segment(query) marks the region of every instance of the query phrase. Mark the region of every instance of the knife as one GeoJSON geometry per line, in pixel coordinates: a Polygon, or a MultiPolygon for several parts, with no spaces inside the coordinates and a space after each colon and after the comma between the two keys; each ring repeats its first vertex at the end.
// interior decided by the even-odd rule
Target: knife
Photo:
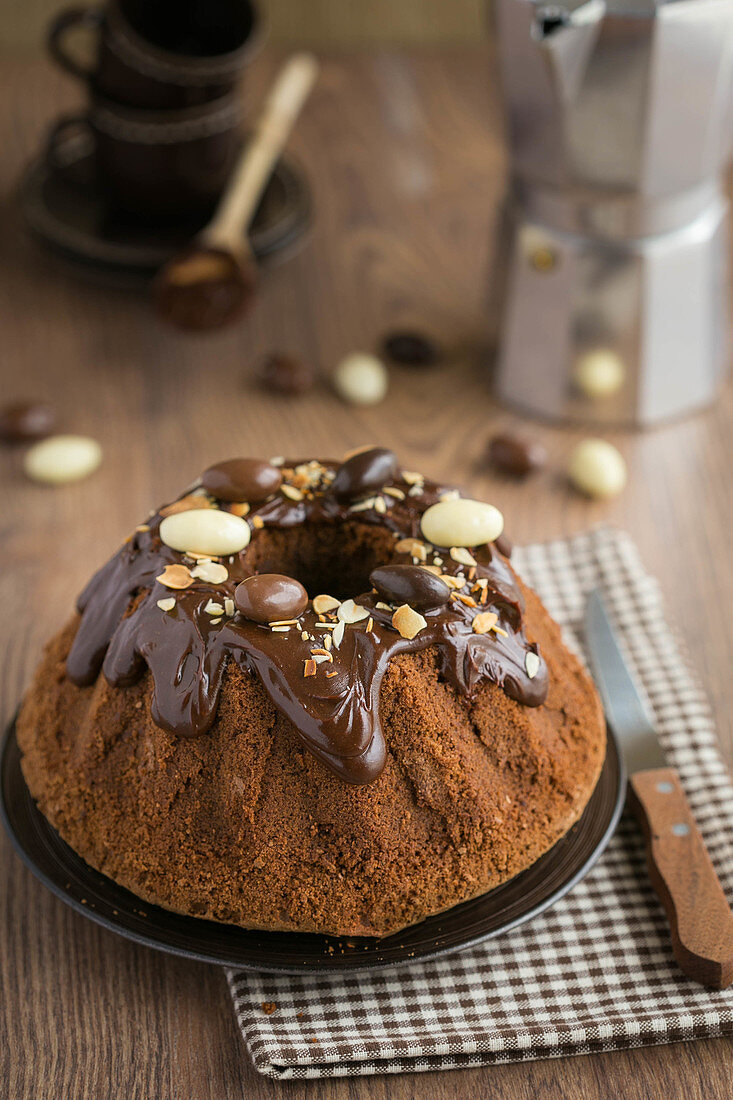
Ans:
{"type": "Polygon", "coordinates": [[[624,659],[599,591],[592,591],[586,607],[585,632],[589,660],[609,724],[617,738],[628,772],[628,804],[644,832],[650,880],[668,916],[675,959],[687,976],[704,985],[722,990],[733,982],[733,915],[690,809],[677,772],[667,762],[647,710],[624,659]]]}

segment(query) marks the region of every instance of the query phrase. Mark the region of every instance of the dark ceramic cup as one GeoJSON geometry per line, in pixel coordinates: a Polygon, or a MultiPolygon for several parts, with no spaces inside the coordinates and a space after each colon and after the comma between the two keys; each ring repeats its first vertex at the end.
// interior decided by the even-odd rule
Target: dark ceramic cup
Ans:
{"type": "Polygon", "coordinates": [[[88,82],[95,93],[112,101],[137,108],[168,109],[198,105],[219,98],[233,87],[260,41],[260,21],[257,10],[249,0],[109,0],[103,7],[67,8],[52,21],[48,34],[48,47],[52,56],[67,72],[88,82]],[[92,28],[96,44],[96,59],[86,68],[67,51],[69,33],[80,27],[92,28]]]}
{"type": "Polygon", "coordinates": [[[100,185],[104,187],[115,207],[142,219],[171,220],[204,215],[213,209],[226,183],[241,143],[239,97],[231,93],[209,103],[179,110],[155,111],[128,108],[95,96],[87,112],[61,117],[53,127],[48,138],[47,155],[50,165],[64,173],[64,162],[58,151],[73,130],[87,131],[92,142],[100,185]]]}

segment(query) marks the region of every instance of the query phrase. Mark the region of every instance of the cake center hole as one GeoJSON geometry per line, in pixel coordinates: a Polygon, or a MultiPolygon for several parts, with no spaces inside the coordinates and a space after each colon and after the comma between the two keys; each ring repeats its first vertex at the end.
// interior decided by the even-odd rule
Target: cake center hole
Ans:
{"type": "Polygon", "coordinates": [[[373,569],[389,561],[393,555],[394,537],[387,529],[359,522],[348,522],[343,524],[312,524],[289,529],[267,528],[259,532],[247,551],[246,560],[248,567],[259,573],[278,573],[293,577],[305,587],[310,597],[325,593],[343,601],[370,591],[369,576],[373,569]]]}

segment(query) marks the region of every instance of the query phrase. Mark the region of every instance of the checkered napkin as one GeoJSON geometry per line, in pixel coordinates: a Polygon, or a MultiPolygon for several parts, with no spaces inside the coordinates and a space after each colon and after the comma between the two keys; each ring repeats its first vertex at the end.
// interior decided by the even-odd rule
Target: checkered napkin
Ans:
{"type": "MultiPolygon", "coordinates": [[[[648,880],[642,843],[636,824],[625,816],[607,851],[583,881],[547,912],[503,937],[438,960],[348,976],[272,976],[231,971],[227,972],[238,1023],[257,1070],[274,1078],[295,1079],[458,1068],[640,1046],[733,1033],[733,991],[709,991],[684,978],[673,960],[665,916],[648,880]],[[262,1007],[267,1001],[277,1006],[268,1016],[262,1007]]],[[[646,691],[666,753],[678,771],[727,895],[733,896],[733,790],[720,758],[708,705],[664,617],[658,585],[642,568],[635,546],[626,535],[601,528],[570,540],[522,548],[513,555],[518,568],[564,628],[567,642],[581,652],[578,632],[588,591],[599,586],[620,629],[637,679],[646,691]]]]}

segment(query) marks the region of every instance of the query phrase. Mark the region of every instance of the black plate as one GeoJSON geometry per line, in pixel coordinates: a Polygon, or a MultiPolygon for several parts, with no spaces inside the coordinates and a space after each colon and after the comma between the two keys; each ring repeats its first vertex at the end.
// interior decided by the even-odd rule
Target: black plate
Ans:
{"type": "MultiPolygon", "coordinates": [[[[206,219],[162,225],[141,222],[115,211],[96,181],[93,161],[87,142],[72,134],[61,141],[57,156],[64,170],[50,167],[42,155],[30,164],[19,186],[19,201],[26,223],[40,241],[71,264],[79,273],[100,282],[132,287],[146,285],[158,269],[186,246],[201,228],[206,219]]],[[[250,227],[249,240],[255,255],[261,261],[292,246],[309,226],[311,218],[310,193],[304,175],[292,162],[283,158],[276,166],[250,227]]]]}
{"type": "Polygon", "coordinates": [[[13,724],[7,731],[0,768],[0,812],[17,850],[34,874],[67,904],[89,918],[127,938],[163,951],[202,961],[269,973],[336,972],[390,966],[449,953],[497,936],[539,914],[569,891],[591,868],[608,843],[616,827],[625,800],[626,776],[615,741],[609,731],[607,757],[595,790],[581,818],[565,836],[535,864],[495,890],[382,940],[346,939],[307,934],[249,931],[196,918],[179,915],[146,903],[87,865],[60,837],[37,809],[23,778],[13,724]]]}

